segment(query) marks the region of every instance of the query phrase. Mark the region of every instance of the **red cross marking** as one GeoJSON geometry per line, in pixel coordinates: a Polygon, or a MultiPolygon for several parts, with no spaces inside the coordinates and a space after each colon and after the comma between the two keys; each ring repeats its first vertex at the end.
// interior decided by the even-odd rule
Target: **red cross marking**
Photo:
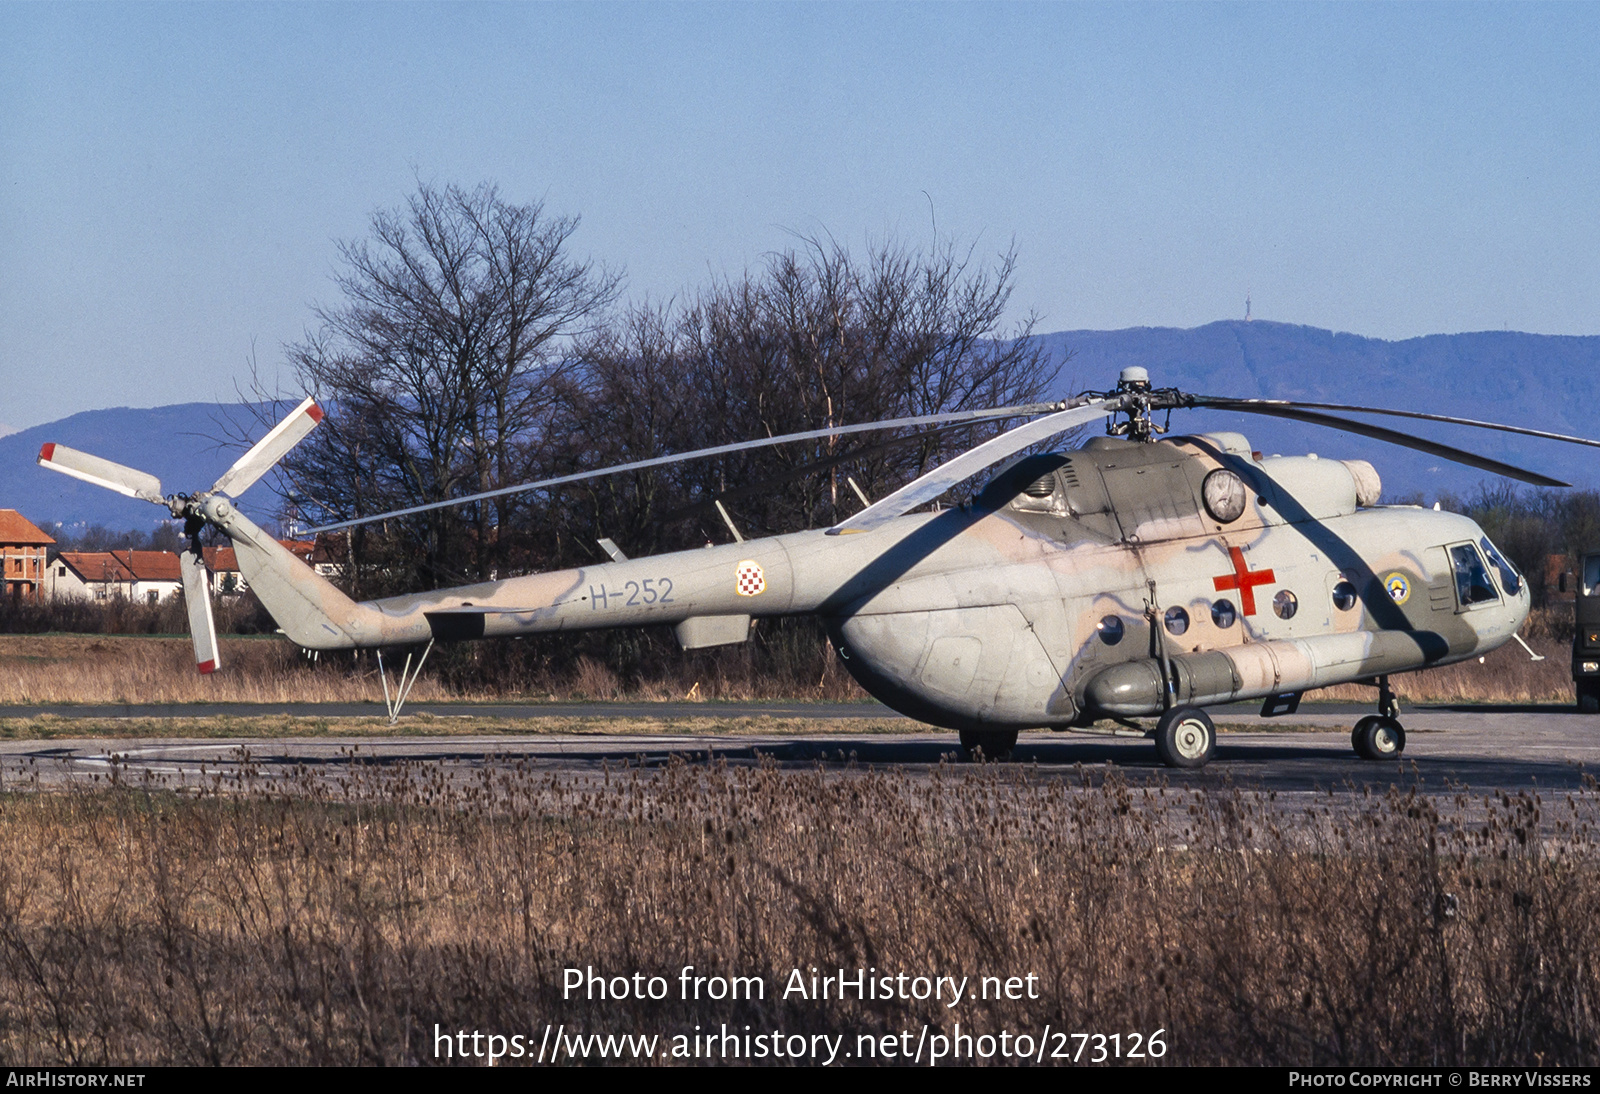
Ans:
{"type": "Polygon", "coordinates": [[[1254,586],[1275,583],[1273,569],[1251,572],[1240,548],[1230,546],[1229,551],[1235,573],[1213,578],[1216,591],[1239,590],[1242,612],[1246,617],[1255,614],[1254,586]]]}

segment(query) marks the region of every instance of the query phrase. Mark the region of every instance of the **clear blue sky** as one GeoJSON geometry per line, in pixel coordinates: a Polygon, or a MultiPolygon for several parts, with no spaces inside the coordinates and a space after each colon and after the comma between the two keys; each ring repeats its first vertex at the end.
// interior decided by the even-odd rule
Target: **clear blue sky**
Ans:
{"type": "Polygon", "coordinates": [[[857,246],[885,233],[926,241],[931,197],[940,232],[1020,251],[1016,312],[1040,311],[1043,330],[1194,324],[1241,316],[1248,291],[1257,316],[1389,338],[1504,327],[1559,335],[1600,332],[1600,5],[601,5],[0,5],[0,423],[18,429],[88,408],[230,398],[252,354],[269,377],[332,288],[336,240],[363,235],[372,209],[400,204],[417,180],[498,183],[507,198],[582,217],[577,252],[626,269],[631,296],[669,297],[819,230],[857,246]]]}

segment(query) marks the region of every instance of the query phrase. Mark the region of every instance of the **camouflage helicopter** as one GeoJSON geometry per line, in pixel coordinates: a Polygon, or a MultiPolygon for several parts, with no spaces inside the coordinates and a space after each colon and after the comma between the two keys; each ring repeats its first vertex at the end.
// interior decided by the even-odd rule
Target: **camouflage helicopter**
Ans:
{"type": "MultiPolygon", "coordinates": [[[[1291,713],[1307,690],[1354,681],[1376,685],[1377,710],[1353,725],[1352,746],[1366,760],[1398,757],[1406,742],[1389,676],[1477,657],[1511,640],[1530,610],[1527,584],[1475,523],[1459,514],[1379,504],[1380,478],[1367,461],[1259,455],[1238,432],[1166,436],[1174,409],[1208,408],[1283,417],[1370,436],[1542,486],[1569,485],[1499,461],[1326,411],[1354,411],[1477,426],[1600,447],[1597,441],[1425,413],[1325,404],[1201,396],[1152,387],[1146,369],[1127,368],[1115,388],[1058,402],[843,426],[667,456],[456,499],[443,506],[758,446],[867,430],[1022,417],[1033,419],[970,449],[832,527],[634,559],[602,540],[612,562],[356,603],[241,514],[232,502],[316,426],[323,414],[308,398],[205,492],[164,496],[156,477],[59,445],[44,445],[38,463],[167,508],[190,536],[181,564],[198,668],[210,673],[219,660],[198,533],[208,524],[231,538],[242,574],[289,638],[308,650],[377,649],[408,648],[393,695],[383,677],[391,721],[395,719],[435,642],[549,632],[670,624],[686,650],[745,642],[757,616],[819,615],[843,663],[869,694],[911,717],[958,732],[965,749],[1004,757],[1023,729],[1143,731],[1167,766],[1198,769],[1214,755],[1215,728],[1205,706],[1262,698],[1264,714],[1291,713]],[[997,464],[1002,467],[969,505],[935,512],[911,512],[997,464]],[[1070,451],[1024,456],[1025,451],[1104,415],[1108,433],[1070,451]]],[[[321,531],[424,511],[421,506],[308,530],[321,531]]]]}

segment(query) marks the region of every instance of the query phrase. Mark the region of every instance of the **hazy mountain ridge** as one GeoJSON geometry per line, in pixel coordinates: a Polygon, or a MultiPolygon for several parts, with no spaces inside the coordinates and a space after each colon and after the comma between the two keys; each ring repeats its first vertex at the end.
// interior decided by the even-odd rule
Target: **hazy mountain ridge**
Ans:
{"type": "MultiPolygon", "coordinates": [[[[1554,336],[1488,331],[1388,341],[1315,328],[1257,320],[1219,322],[1191,329],[1145,327],[1114,331],[1065,331],[1035,336],[1062,366],[1056,384],[1057,394],[1113,387],[1121,367],[1143,365],[1157,386],[1176,386],[1199,394],[1294,399],[1412,409],[1600,438],[1600,336],[1554,336]]],[[[34,521],[147,529],[162,519],[159,509],[40,468],[34,462],[42,443],[55,441],[157,474],[168,493],[204,489],[236,459],[240,449],[221,445],[230,421],[257,437],[263,432],[248,405],[196,403],[144,409],[119,408],[91,411],[0,437],[0,507],[17,509],[34,521]]],[[[1378,468],[1390,497],[1411,492],[1471,494],[1492,475],[1354,435],[1248,415],[1187,411],[1172,416],[1174,433],[1235,429],[1265,453],[1315,453],[1338,458],[1366,458],[1378,468]]],[[[1398,419],[1372,420],[1592,487],[1600,487],[1600,451],[1501,433],[1398,419]]],[[[246,494],[244,509],[258,519],[275,515],[278,500],[266,482],[246,494]]]]}
{"type": "MultiPolygon", "coordinates": [[[[115,408],[87,411],[0,437],[0,508],[14,508],[47,531],[56,520],[79,529],[95,523],[111,528],[148,530],[168,517],[151,503],[126,497],[38,466],[36,459],[43,443],[60,443],[157,475],[166,493],[188,493],[207,488],[240,456],[242,447],[224,442],[230,429],[247,429],[252,437],[266,432],[254,423],[252,404],[189,403],[150,408],[115,408]]],[[[274,517],[279,503],[268,482],[257,483],[242,499],[242,508],[255,519],[274,517]]]]}
{"type": "MultiPolygon", "coordinates": [[[[1122,367],[1138,364],[1149,369],[1155,386],[1175,386],[1198,394],[1307,400],[1414,410],[1600,438],[1600,336],[1552,336],[1496,331],[1418,337],[1397,342],[1260,320],[1218,322],[1194,329],[1136,328],[1120,331],[1069,331],[1037,336],[1063,365],[1056,390],[1109,389],[1122,367]]],[[[1379,468],[1389,495],[1414,491],[1471,493],[1494,476],[1422,454],[1348,434],[1256,416],[1190,411],[1173,414],[1174,432],[1232,429],[1245,434],[1259,451],[1367,458],[1379,468]]],[[[1588,486],[1600,486],[1600,450],[1469,428],[1388,418],[1367,419],[1588,486]]]]}

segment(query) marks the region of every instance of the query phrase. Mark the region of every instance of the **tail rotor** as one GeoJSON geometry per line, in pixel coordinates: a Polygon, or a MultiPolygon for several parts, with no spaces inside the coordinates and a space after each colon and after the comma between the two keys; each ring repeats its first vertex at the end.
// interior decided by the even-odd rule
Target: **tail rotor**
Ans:
{"type": "Polygon", "coordinates": [[[204,502],[218,493],[235,498],[260,479],[322,420],[323,411],[308,397],[232,465],[208,490],[192,495],[163,495],[161,483],[157,476],[59,444],[47,443],[41,448],[37,461],[41,466],[128,496],[165,506],[174,518],[184,519],[187,544],[180,556],[180,570],[197,670],[208,675],[220,667],[220,654],[211,601],[211,583],[199,537],[208,520],[204,502]]]}

